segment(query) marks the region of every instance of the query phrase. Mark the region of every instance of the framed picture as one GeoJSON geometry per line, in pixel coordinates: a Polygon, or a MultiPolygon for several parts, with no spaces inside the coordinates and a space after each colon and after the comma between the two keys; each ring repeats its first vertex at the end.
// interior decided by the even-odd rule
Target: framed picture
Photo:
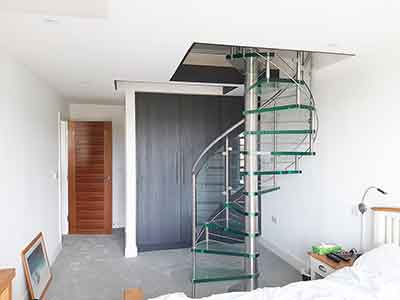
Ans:
{"type": "Polygon", "coordinates": [[[22,251],[22,260],[27,283],[31,298],[32,299],[42,299],[51,281],[52,277],[46,249],[44,240],[42,232],[22,251]]]}

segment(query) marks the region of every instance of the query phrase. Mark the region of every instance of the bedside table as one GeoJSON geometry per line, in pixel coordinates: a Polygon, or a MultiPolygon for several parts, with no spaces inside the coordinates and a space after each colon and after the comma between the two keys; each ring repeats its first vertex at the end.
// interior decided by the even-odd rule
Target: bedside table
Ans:
{"type": "Polygon", "coordinates": [[[335,262],[331,260],[324,255],[320,255],[313,253],[309,252],[308,255],[309,255],[310,263],[311,280],[321,279],[324,278],[330,274],[342,268],[352,266],[354,262],[354,260],[348,262],[342,261],[338,263],[335,262]]]}
{"type": "Polygon", "coordinates": [[[14,279],[16,272],[15,274],[15,269],[4,269],[0,270],[0,300],[11,300],[12,298],[12,280],[14,279]]]}

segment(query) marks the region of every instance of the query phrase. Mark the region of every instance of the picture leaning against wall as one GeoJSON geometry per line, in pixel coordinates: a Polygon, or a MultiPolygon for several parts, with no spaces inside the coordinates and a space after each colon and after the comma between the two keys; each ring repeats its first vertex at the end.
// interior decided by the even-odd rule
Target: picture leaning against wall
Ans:
{"type": "Polygon", "coordinates": [[[43,235],[41,232],[22,252],[22,260],[23,264],[28,288],[30,293],[31,299],[42,299],[50,283],[52,276],[50,271],[50,267],[45,246],[43,235]]]}

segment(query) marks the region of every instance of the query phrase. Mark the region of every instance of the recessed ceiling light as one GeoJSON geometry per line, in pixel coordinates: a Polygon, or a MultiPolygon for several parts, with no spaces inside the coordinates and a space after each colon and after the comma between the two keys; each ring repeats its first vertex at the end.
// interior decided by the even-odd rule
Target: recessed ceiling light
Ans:
{"type": "Polygon", "coordinates": [[[44,22],[54,24],[58,24],[59,22],[59,20],[57,18],[53,17],[46,17],[42,20],[44,20],[44,22]]]}
{"type": "Polygon", "coordinates": [[[88,81],[80,81],[79,84],[81,86],[89,86],[90,84],[90,82],[88,81]]]}
{"type": "Polygon", "coordinates": [[[339,46],[335,43],[331,43],[327,44],[328,47],[332,47],[333,48],[339,46]]]}

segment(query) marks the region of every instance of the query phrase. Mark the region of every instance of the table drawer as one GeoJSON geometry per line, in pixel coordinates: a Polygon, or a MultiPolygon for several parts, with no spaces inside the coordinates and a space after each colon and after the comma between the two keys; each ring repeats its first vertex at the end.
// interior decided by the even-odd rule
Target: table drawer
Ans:
{"type": "Polygon", "coordinates": [[[312,257],[311,258],[311,270],[323,277],[325,277],[335,271],[335,269],[334,269],[328,265],[312,257]]]}

